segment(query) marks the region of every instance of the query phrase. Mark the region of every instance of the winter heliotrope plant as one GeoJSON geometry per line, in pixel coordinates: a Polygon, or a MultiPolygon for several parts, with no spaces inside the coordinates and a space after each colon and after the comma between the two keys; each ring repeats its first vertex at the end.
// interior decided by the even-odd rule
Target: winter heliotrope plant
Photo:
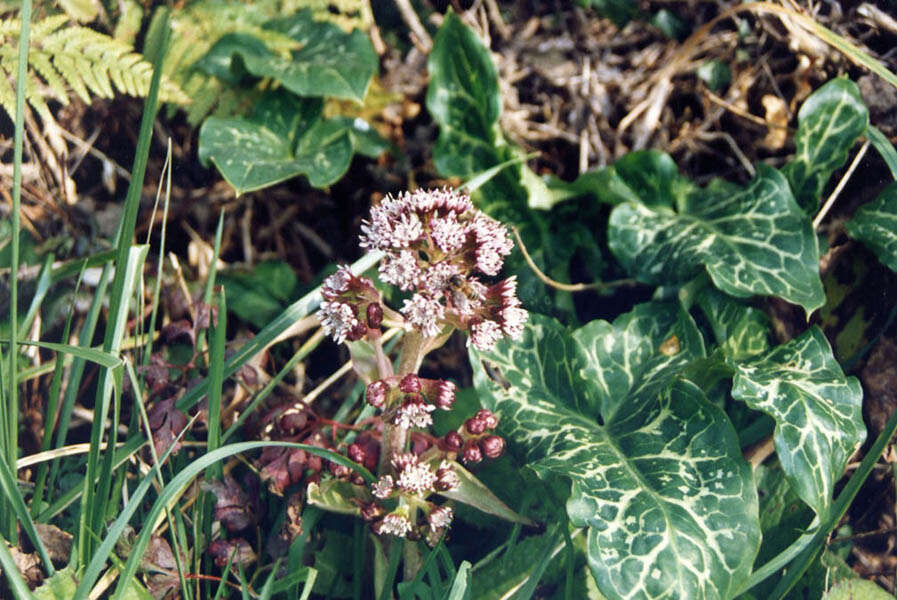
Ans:
{"type": "MultiPolygon", "coordinates": [[[[438,438],[429,433],[435,410],[452,410],[455,400],[455,384],[448,380],[419,377],[417,372],[426,353],[442,345],[456,329],[469,333],[469,344],[480,351],[490,351],[502,337],[519,338],[529,317],[516,296],[516,280],[512,277],[493,283],[513,245],[501,223],[474,209],[469,196],[451,189],[414,191],[387,198],[373,208],[369,220],[363,223],[360,247],[385,254],[379,265],[380,280],[408,294],[399,310],[388,307],[373,281],[342,266],[323,282],[320,317],[323,328],[335,341],[349,346],[356,372],[367,383],[366,400],[377,412],[370,430],[363,432],[346,449],[347,457],[378,472],[371,485],[345,467],[333,467],[334,478],[309,487],[309,500],[326,508],[354,512],[370,523],[373,532],[388,544],[391,538],[423,539],[434,546],[452,523],[452,501],[468,502],[495,514],[525,522],[486,490],[463,466],[502,455],[506,441],[494,433],[498,420],[490,410],[479,410],[458,429],[438,438]],[[382,347],[384,324],[403,330],[398,362],[395,368],[382,347]],[[349,490],[341,480],[356,484],[349,490]]],[[[412,562],[406,549],[406,573],[412,562]]]]}

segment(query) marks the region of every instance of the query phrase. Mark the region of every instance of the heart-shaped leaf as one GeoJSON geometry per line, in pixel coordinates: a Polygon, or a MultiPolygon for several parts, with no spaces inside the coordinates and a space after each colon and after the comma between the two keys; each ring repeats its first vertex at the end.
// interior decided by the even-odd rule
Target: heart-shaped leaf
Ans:
{"type": "Polygon", "coordinates": [[[533,314],[521,342],[501,341],[492,353],[471,352],[476,384],[484,403],[500,415],[500,428],[536,472],[543,476],[553,473],[568,477],[572,483],[567,512],[575,526],[588,526],[588,562],[600,590],[607,598],[731,598],[747,576],[759,545],[757,497],[750,468],[742,459],[733,428],[721,410],[710,404],[696,385],[675,376],[679,371],[676,356],[703,356],[699,334],[687,314],[662,304],[649,304],[611,324],[593,325],[572,335],[553,320],[533,314]],[[602,387],[615,397],[600,401],[614,412],[605,418],[592,408],[602,387]],[[648,323],[652,312],[664,326],[652,328],[648,323]],[[606,370],[598,356],[613,358],[606,370]],[[637,348],[631,355],[621,354],[625,347],[637,348]]]}
{"type": "Polygon", "coordinates": [[[893,271],[897,271],[897,183],[892,183],[880,193],[874,201],[866,204],[858,209],[851,220],[846,224],[846,228],[851,237],[861,241],[873,251],[882,263],[893,271]]]}
{"type": "Polygon", "coordinates": [[[282,90],[268,94],[261,101],[250,118],[228,118],[210,117],[201,126],[199,140],[199,158],[204,163],[213,162],[227,181],[239,194],[264,188],[300,175],[305,175],[314,187],[324,187],[337,181],[348,169],[353,153],[353,141],[350,129],[343,120],[326,120],[320,118],[321,104],[319,99],[301,99],[282,90]]]}
{"type": "Polygon", "coordinates": [[[257,77],[269,77],[278,81],[287,89],[300,96],[317,97],[329,97],[362,101],[379,63],[368,36],[357,30],[347,34],[332,23],[314,21],[310,10],[306,9],[286,18],[274,20],[264,24],[262,28],[284,35],[297,41],[298,48],[286,56],[273,52],[259,39],[247,34],[226,34],[194,66],[233,84],[241,82],[248,74],[257,77]]]}
{"type": "Polygon", "coordinates": [[[776,422],[774,441],[780,463],[799,496],[824,519],[829,509],[835,484],[842,474],[847,461],[866,435],[861,412],[862,389],[856,378],[846,377],[832,355],[831,348],[820,329],[813,327],[804,334],[755,360],[735,365],[736,373],[733,383],[732,396],[773,417],[776,422]]]}
{"type": "Polygon", "coordinates": [[[818,271],[818,243],[810,222],[795,203],[787,182],[779,171],[760,164],[757,176],[746,189],[735,190],[729,185],[694,191],[686,196],[678,213],[662,205],[650,206],[644,202],[626,202],[618,205],[611,214],[609,226],[609,246],[627,271],[640,281],[653,284],[672,284],[685,282],[705,268],[718,288],[733,296],[775,295],[802,306],[809,312],[823,305],[825,297],[818,271]]]}
{"type": "Polygon", "coordinates": [[[856,85],[847,78],[836,78],[825,84],[808,97],[801,107],[798,114],[799,126],[795,138],[796,153],[794,159],[783,167],[783,171],[789,182],[799,206],[808,212],[816,212],[822,192],[832,173],[846,162],[849,150],[860,135],[865,132],[869,121],[868,111],[856,85]]]}

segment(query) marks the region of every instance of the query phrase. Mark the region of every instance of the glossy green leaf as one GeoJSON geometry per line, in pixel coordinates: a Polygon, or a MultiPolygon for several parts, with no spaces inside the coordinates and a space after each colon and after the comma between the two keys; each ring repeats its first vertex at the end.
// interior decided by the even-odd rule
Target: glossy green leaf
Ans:
{"type": "Polygon", "coordinates": [[[572,363],[580,369],[579,375],[584,384],[577,384],[583,391],[577,397],[571,389],[570,401],[575,402],[581,399],[588,403],[575,408],[585,414],[600,414],[606,421],[612,419],[619,409],[628,405],[628,399],[633,396],[651,395],[660,386],[665,385],[678,367],[705,355],[703,339],[689,316],[673,305],[646,303],[621,316],[612,324],[602,320],[593,321],[574,332],[571,338],[579,347],[579,360],[572,363]]]}
{"type": "Polygon", "coordinates": [[[717,343],[727,357],[737,360],[741,360],[761,354],[768,350],[770,328],[769,319],[763,312],[707,286],[697,297],[697,304],[708,320],[717,343]]]}
{"type": "Polygon", "coordinates": [[[496,149],[496,127],[501,107],[497,72],[488,50],[472,30],[467,27],[455,13],[450,11],[446,16],[436,36],[433,49],[428,60],[430,79],[426,99],[427,109],[440,127],[440,134],[433,152],[435,165],[442,175],[469,176],[503,161],[496,149]]]}
{"type": "Polygon", "coordinates": [[[866,433],[861,410],[862,390],[856,377],[845,377],[821,331],[815,326],[799,337],[774,349],[758,359],[735,365],[736,372],[731,395],[752,408],[768,413],[776,422],[774,441],[780,463],[798,495],[823,518],[827,515],[833,496],[834,486],[843,473],[847,460],[865,438],[866,433]]]}
{"type": "Polygon", "coordinates": [[[834,171],[845,163],[850,149],[859,136],[865,132],[869,120],[868,111],[856,85],[847,78],[836,78],[825,84],[808,97],[801,107],[798,114],[799,126],[795,138],[796,153],[794,159],[783,167],[783,172],[786,176],[799,206],[807,212],[815,212],[824,187],[834,171]]]}
{"type": "Polygon", "coordinates": [[[633,339],[614,349],[615,334],[610,326],[591,325],[572,336],[553,319],[532,315],[521,342],[501,341],[492,353],[471,352],[477,386],[484,404],[499,414],[501,430],[539,475],[559,474],[572,482],[567,511],[574,526],[588,526],[588,562],[600,590],[607,598],[730,598],[748,575],[759,545],[757,498],[750,469],[741,457],[735,433],[723,412],[708,402],[699,388],[676,375],[679,365],[669,355],[700,356],[704,351],[699,336],[685,314],[671,318],[672,307],[654,304],[616,322],[613,327],[633,339]],[[600,375],[615,397],[608,405],[621,408],[604,418],[592,409],[600,375]],[[620,356],[624,344],[639,348],[625,362],[607,367],[595,361],[599,355],[620,356]],[[591,328],[599,339],[590,355],[581,349],[591,328]],[[650,331],[647,321],[651,309],[668,326],[650,331]],[[645,341],[634,343],[639,327],[647,328],[645,341]]]}
{"type": "Polygon", "coordinates": [[[627,271],[640,281],[653,284],[672,284],[686,282],[705,268],[718,288],[733,296],[774,295],[804,307],[809,312],[823,305],[825,297],[818,271],[818,243],[810,222],[795,203],[785,178],[775,169],[760,164],[757,176],[747,188],[734,191],[728,186],[698,190],[688,194],[678,212],[664,206],[650,206],[645,203],[626,202],[613,209],[609,225],[609,246],[627,271]]]}
{"type": "Polygon", "coordinates": [[[315,21],[310,10],[302,10],[294,15],[265,23],[262,28],[288,36],[298,42],[298,48],[286,56],[273,52],[259,38],[243,33],[225,35],[195,64],[197,68],[233,84],[239,83],[248,76],[269,77],[278,81],[288,90],[300,96],[338,98],[362,101],[371,79],[377,70],[378,60],[368,37],[361,31],[346,33],[332,23],[315,21]]]}
{"type": "Polygon", "coordinates": [[[883,264],[892,270],[897,272],[897,183],[892,183],[880,193],[875,200],[860,207],[856,212],[853,217],[845,226],[850,236],[862,242],[872,250],[883,264]]]}
{"type": "Polygon", "coordinates": [[[265,95],[250,118],[228,118],[210,117],[201,126],[199,140],[199,158],[206,165],[211,160],[238,194],[261,189],[300,175],[305,175],[313,186],[324,187],[337,181],[349,167],[353,152],[352,135],[344,122],[339,120],[325,120],[320,118],[321,104],[318,99],[301,99],[281,90],[265,95]]]}

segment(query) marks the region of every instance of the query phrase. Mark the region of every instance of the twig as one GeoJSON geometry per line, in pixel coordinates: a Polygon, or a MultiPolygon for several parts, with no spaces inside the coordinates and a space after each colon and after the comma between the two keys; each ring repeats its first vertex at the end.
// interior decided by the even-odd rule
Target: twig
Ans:
{"type": "Polygon", "coordinates": [[[511,227],[512,232],[516,240],[526,262],[529,267],[540,280],[547,285],[563,291],[572,292],[577,292],[591,290],[605,290],[619,287],[640,285],[640,282],[633,279],[624,279],[608,282],[600,282],[569,284],[558,282],[550,278],[541,271],[534,262],[528,252],[522,240],[516,227],[511,227]]]}
{"type": "Polygon", "coordinates": [[[774,443],[773,436],[771,435],[752,447],[744,453],[744,458],[754,467],[756,467],[763,463],[774,451],[774,443]]]}
{"type": "Polygon", "coordinates": [[[829,211],[837,198],[845,186],[865,154],[870,144],[868,139],[857,153],[848,169],[838,183],[813,221],[813,230],[817,229],[822,221],[829,211]]]}
{"type": "Polygon", "coordinates": [[[431,38],[419,19],[409,0],[394,0],[404,21],[411,31],[412,35],[412,40],[424,54],[428,54],[432,48],[433,43],[431,38]]]}
{"type": "Polygon", "coordinates": [[[708,89],[704,88],[704,93],[710,101],[726,109],[736,115],[746,119],[754,123],[768,128],[777,129],[782,129],[790,132],[792,130],[787,125],[783,125],[764,119],[745,110],[717,95],[708,89]]]}

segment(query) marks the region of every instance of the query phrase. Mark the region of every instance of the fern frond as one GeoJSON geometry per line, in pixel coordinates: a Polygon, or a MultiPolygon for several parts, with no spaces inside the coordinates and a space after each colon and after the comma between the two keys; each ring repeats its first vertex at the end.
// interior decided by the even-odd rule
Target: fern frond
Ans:
{"type": "MultiPolygon", "coordinates": [[[[128,44],[83,26],[69,26],[70,20],[67,15],[53,15],[35,22],[32,26],[31,43],[32,47],[29,53],[29,77],[26,87],[26,99],[42,114],[46,109],[46,99],[50,98],[67,105],[72,93],[89,103],[92,95],[111,99],[117,92],[135,96],[144,96],[148,93],[153,67],[128,44]]],[[[14,54],[18,38],[19,20],[13,19],[0,19],[0,105],[10,115],[14,114],[13,76],[16,58],[14,54]]],[[[191,99],[176,85],[167,79],[163,81],[161,95],[163,101],[188,104],[191,99]]]]}

